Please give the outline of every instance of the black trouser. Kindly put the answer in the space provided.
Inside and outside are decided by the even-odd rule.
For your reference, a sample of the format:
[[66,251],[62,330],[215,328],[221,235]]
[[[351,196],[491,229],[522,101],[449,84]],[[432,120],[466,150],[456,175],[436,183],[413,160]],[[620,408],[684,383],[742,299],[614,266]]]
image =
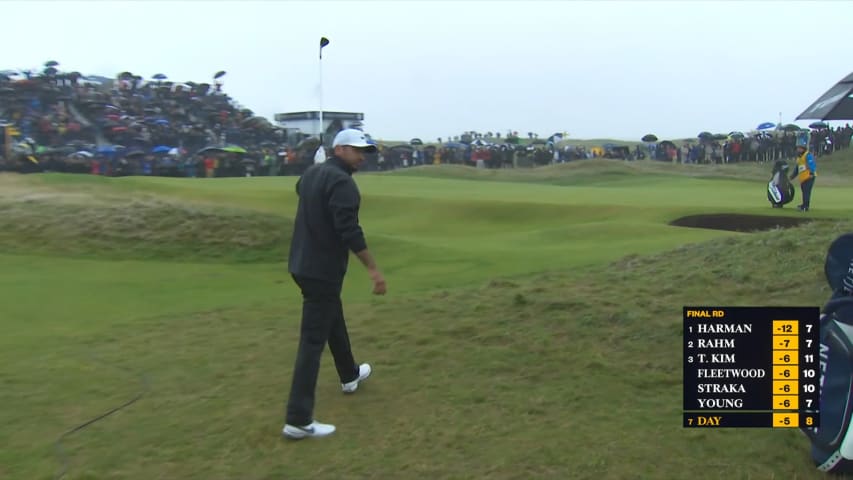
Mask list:
[[802,205],[804,209],[808,209],[810,204],[810,200],[812,189],[815,179],[815,177],[812,177],[805,181],[801,183],[801,188],[803,199]]
[[341,383],[347,383],[356,379],[359,372],[352,353],[340,297],[342,284],[295,276],[294,280],[300,288],[303,296],[303,305],[300,338],[289,399],[286,412],[286,423],[299,426],[307,425],[313,421],[313,412],[315,400],[315,390],[319,372],[321,356],[326,343],[328,342]]

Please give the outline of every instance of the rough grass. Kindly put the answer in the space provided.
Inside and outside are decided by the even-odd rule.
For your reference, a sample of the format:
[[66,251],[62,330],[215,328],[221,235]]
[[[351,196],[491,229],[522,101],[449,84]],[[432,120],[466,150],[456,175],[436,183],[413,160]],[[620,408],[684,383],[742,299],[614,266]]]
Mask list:
[[96,197],[74,194],[66,195],[32,194],[18,197],[0,197],[0,252],[25,254],[35,253],[71,257],[91,257],[103,259],[149,259],[200,262],[263,262],[282,261],[292,230],[292,221],[285,217],[227,208],[217,208],[152,199]]
[[[338,424],[336,436],[317,442],[289,443],[276,439],[296,343],[298,305],[266,305],[119,321],[99,334],[51,345],[50,351],[33,351],[3,358],[0,422],[5,439],[0,459],[12,478],[46,478],[59,467],[50,445],[60,432],[134,396],[142,389],[142,373],[151,385],[140,402],[65,441],[71,460],[71,478],[248,478],[544,478],[565,479],[682,478],[686,470],[692,478],[815,478],[805,438],[795,430],[686,430],[681,428],[681,307],[686,304],[750,305],[820,305],[829,294],[819,269],[826,246],[837,234],[851,230],[853,223],[845,222],[715,240],[650,256],[625,258],[598,268],[485,281],[464,289],[444,290],[349,306],[352,340],[359,358],[374,362],[377,374],[352,398],[341,395],[327,355],[318,390],[318,418]],[[794,263],[786,252],[801,252]]]
[[[417,188],[405,182],[382,184],[378,175],[367,182],[367,226],[380,225],[379,262],[388,265],[389,297],[370,297],[364,272],[353,271],[346,286],[345,308],[357,359],[374,363],[375,374],[354,396],[342,396],[329,354],[325,355],[317,393],[317,419],[337,424],[339,432],[323,441],[285,442],[278,438],[298,335],[299,299],[279,260],[250,264],[162,262],[148,240],[171,230],[177,252],[191,247],[180,225],[196,221],[196,208],[215,217],[193,225],[199,231],[221,223],[218,235],[230,239],[210,252],[240,251],[238,230],[261,232],[285,217],[230,210],[233,194],[243,206],[270,201],[254,189],[266,183],[189,183],[178,198],[171,194],[181,183],[154,183],[157,196],[138,195],[146,183],[92,181],[90,188],[101,192],[124,188],[135,192],[122,208],[136,201],[153,209],[137,233],[100,229],[141,254],[145,261],[129,262],[103,257],[87,228],[63,225],[68,218],[122,218],[122,212],[85,205],[113,194],[48,198],[43,195],[86,194],[85,182],[54,177],[1,201],[18,221],[4,223],[0,232],[16,229],[8,238],[23,238],[34,221],[33,241],[51,245],[50,230],[70,242],[91,242],[77,252],[83,259],[6,254],[0,285],[0,421],[0,478],[48,479],[61,469],[53,447],[60,434],[144,391],[141,401],[65,440],[70,466],[68,479],[476,478],[629,479],[817,479],[805,437],[795,430],[690,430],[681,428],[682,310],[683,305],[822,305],[829,293],[821,270],[827,246],[839,234],[853,230],[848,201],[831,210],[832,219],[788,230],[692,237],[690,244],[669,248],[666,243],[687,230],[660,226],[655,235],[641,236],[655,220],[663,224],[672,210],[653,205],[656,197],[642,186],[627,186],[625,197],[643,196],[641,208],[564,208],[582,203],[578,197],[560,205],[557,192],[541,193],[547,207],[517,199],[535,192],[481,182],[465,184],[474,200],[471,212],[450,193],[457,185],[424,178]],[[705,208],[715,212],[746,196],[725,179],[728,196],[709,196]],[[515,248],[511,276],[499,260],[513,235],[529,239],[524,248]],[[502,193],[521,210],[506,216],[486,204]],[[223,208],[209,211],[201,203],[176,203],[176,198],[191,199],[198,191],[206,203],[219,196]],[[821,199],[849,199],[841,187]],[[641,239],[647,252],[627,255]],[[25,248],[8,239],[3,249]],[[516,224],[525,228],[502,236]],[[550,269],[536,273],[548,258]]]

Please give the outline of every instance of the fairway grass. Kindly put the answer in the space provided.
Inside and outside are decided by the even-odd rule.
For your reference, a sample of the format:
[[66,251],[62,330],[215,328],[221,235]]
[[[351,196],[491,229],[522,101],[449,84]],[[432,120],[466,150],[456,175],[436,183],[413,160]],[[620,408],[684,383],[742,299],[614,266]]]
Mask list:
[[811,216],[821,220],[794,229],[748,234],[667,226],[678,216],[701,213],[796,214],[769,209],[758,170],[746,165],[721,173],[629,165],[634,171],[613,174],[618,164],[574,165],[559,169],[496,173],[494,178],[463,178],[476,170],[432,168],[356,177],[363,194],[362,219],[369,244],[389,282],[389,296],[371,297],[366,272],[353,260],[343,295],[356,359],[373,363],[375,373],[353,396],[342,395],[329,354],[325,354],[317,391],[317,419],[339,427],[329,439],[288,442],[279,438],[299,330],[300,302],[284,262],[294,208],[293,178],[215,179],[95,178],[87,176],[0,176],[0,322],[0,479],[49,479],[64,467],[53,445],[62,433],[143,393],[140,401],[64,439],[69,479],[494,478],[613,479],[816,479],[805,436],[794,430],[689,430],[681,428],[683,305],[821,305],[829,295],[822,271],[826,248],[837,235],[853,230],[853,197],[842,159],[828,159],[826,180],[816,185]]

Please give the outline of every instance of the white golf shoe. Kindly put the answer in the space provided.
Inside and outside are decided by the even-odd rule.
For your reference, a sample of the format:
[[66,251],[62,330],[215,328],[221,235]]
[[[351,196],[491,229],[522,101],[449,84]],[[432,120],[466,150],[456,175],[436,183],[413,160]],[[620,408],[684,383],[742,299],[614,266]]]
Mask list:
[[287,438],[296,440],[311,437],[323,437],[332,434],[336,429],[334,425],[321,423],[314,420],[311,424],[304,426],[298,426],[286,424],[281,433]]
[[342,384],[342,391],[345,393],[354,393],[358,389],[360,382],[366,380],[370,375],[372,370],[370,364],[364,363],[359,366],[359,374],[358,378],[350,382]]

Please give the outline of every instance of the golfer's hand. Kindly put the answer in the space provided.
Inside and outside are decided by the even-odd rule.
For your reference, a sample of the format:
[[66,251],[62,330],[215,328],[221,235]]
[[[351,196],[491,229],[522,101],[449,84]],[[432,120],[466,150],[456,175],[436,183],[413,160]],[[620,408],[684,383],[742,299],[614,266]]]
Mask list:
[[383,276],[378,270],[370,271],[370,276],[373,283],[373,294],[380,295],[384,295],[387,290],[386,282]]

